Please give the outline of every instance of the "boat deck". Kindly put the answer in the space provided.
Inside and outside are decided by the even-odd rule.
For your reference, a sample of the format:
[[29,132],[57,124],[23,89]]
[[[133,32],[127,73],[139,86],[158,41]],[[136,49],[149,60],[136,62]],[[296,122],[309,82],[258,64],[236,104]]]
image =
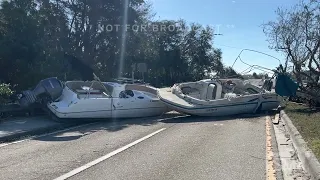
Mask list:
[[182,106],[189,107],[194,107],[194,105],[190,104],[186,101],[180,98],[174,94],[172,94],[171,89],[172,88],[160,88],[159,90],[159,94],[161,98],[167,101],[172,102],[178,104]]

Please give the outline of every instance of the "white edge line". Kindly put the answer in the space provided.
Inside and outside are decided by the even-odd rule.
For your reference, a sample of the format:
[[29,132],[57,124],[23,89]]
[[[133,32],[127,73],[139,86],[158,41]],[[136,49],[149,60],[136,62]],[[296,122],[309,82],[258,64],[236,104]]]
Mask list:
[[98,122],[94,122],[94,123],[85,124],[72,127],[65,129],[60,130],[48,133],[43,134],[36,136],[32,136],[28,138],[16,141],[13,142],[0,144],[0,148],[10,145],[24,142],[25,141],[34,139],[55,134],[60,133],[74,129],[83,127],[95,124],[99,123]]
[[143,141],[165,130],[167,128],[162,128],[152,133],[137,140],[120,148],[109,153],[95,160],[84,165],[69,172],[53,180],[64,180],[77,174],[99,163],[121,152]]

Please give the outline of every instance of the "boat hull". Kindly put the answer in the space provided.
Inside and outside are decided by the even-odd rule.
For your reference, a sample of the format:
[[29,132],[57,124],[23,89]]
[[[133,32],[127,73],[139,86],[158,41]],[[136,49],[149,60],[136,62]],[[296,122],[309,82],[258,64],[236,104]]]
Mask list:
[[[174,104],[163,99],[161,99],[169,108],[178,112],[191,115],[202,116],[221,116],[232,115],[241,114],[256,113],[255,109],[256,110],[258,103],[250,103],[238,104],[234,104],[219,106],[208,106],[189,108],[182,107],[176,104]],[[265,102],[261,103],[261,107],[262,105],[261,111],[266,111],[270,110],[275,109],[279,106],[279,102]]]
[[65,118],[77,118],[81,119],[86,118],[99,118],[97,119],[104,118],[132,118],[145,117],[158,116],[168,111],[168,107],[161,103],[161,102],[157,105],[159,106],[150,107],[146,107],[134,108],[134,107],[126,109],[122,108],[116,109],[111,109],[91,111],[63,111],[58,108],[56,108],[50,104],[47,105],[48,109],[57,117],[62,119]]
[[275,109],[279,106],[280,102],[277,95],[273,94],[265,96],[260,94],[250,96],[246,96],[242,98],[232,100],[225,99],[221,99],[217,101],[212,101],[206,105],[199,105],[188,103],[174,94],[170,93],[169,94],[170,90],[166,89],[159,89],[158,95],[161,101],[166,104],[169,108],[182,113],[191,115],[202,116],[223,116],[241,114],[256,113],[260,111],[266,111],[270,110]]
[[72,89],[67,86],[64,88],[60,99],[55,102],[51,102],[47,104],[48,109],[52,112],[53,115],[59,118],[94,118],[131,118],[144,117],[157,116],[161,115],[169,110],[167,106],[161,101],[159,99],[156,94],[152,94],[146,90],[151,89],[147,87],[141,87],[139,88],[145,91],[131,90],[132,96],[126,97],[121,97],[115,95],[121,92],[124,92],[125,88],[124,85],[114,84],[114,93],[112,97],[106,96],[100,93],[96,94],[87,94],[89,93],[79,94],[75,93]]

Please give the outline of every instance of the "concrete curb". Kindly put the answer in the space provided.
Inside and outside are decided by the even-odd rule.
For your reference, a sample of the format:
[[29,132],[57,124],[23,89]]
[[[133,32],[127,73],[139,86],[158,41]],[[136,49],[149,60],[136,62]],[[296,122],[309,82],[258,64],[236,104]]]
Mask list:
[[312,179],[319,180],[320,180],[320,164],[313,152],[307,147],[307,143],[304,140],[301,135],[293,124],[291,120],[286,114],[283,110],[280,111],[280,115],[281,121],[282,119],[285,124],[287,126],[285,126],[288,131],[290,135],[290,137],[296,150],[299,160],[300,160],[305,171],[310,174]]
[[37,128],[29,131],[22,131],[13,133],[6,136],[0,137],[0,143],[10,142],[13,141],[21,139],[25,137],[27,137],[39,135],[56,131],[67,128],[74,126],[74,124],[58,124],[53,126]]

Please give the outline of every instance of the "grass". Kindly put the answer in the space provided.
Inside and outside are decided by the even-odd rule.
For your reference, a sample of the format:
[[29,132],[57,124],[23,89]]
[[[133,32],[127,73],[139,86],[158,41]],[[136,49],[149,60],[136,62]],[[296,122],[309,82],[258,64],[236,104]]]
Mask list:
[[309,107],[301,105],[294,103],[288,103],[285,109],[286,112],[288,116],[289,116],[293,123],[304,139],[308,144],[308,146],[313,152],[316,156],[319,161],[320,159],[320,111],[312,110]]

